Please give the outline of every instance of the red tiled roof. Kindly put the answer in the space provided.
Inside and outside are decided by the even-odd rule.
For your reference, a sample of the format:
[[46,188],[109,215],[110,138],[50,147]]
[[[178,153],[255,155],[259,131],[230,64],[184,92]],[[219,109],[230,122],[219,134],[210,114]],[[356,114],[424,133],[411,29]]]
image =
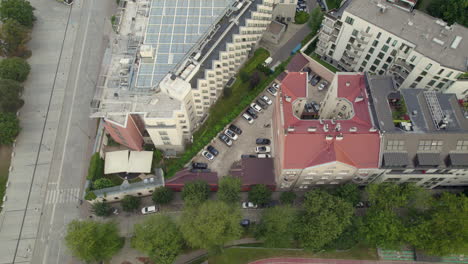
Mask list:
[[[293,113],[292,104],[298,98],[306,96],[306,73],[289,73],[284,79],[281,85],[282,109],[285,131],[289,127],[294,127],[294,131],[285,133],[283,169],[304,168],[337,161],[359,168],[378,168],[380,140],[378,132],[368,131],[373,127],[369,110],[364,76],[357,73],[353,75],[345,74],[338,74],[338,97],[347,98],[353,105],[355,115],[350,120],[337,120],[334,125],[331,120],[323,120],[321,125],[320,120],[299,120]],[[335,131],[336,123],[340,123],[341,128],[339,132]],[[308,132],[308,127],[316,127],[316,132]],[[363,98],[361,102],[354,102],[359,95]],[[357,132],[349,132],[351,127],[356,127]],[[324,131],[324,125],[328,123],[328,132]],[[342,140],[337,139],[338,134],[343,136]],[[290,102],[286,101],[287,95],[291,98]],[[326,136],[331,136],[332,140],[326,140]]]
[[302,54],[303,53],[298,52],[291,60],[287,66],[286,69],[288,72],[298,72],[302,70],[309,62]]

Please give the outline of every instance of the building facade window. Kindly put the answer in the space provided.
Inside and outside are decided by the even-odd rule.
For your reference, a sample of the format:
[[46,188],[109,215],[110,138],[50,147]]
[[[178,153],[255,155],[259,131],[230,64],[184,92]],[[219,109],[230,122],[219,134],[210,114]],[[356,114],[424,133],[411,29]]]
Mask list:
[[463,151],[468,151],[468,140],[459,140],[457,141],[456,150]]
[[350,17],[346,17],[345,22],[351,25],[353,25],[354,21],[354,19]]
[[405,150],[405,141],[403,140],[389,140],[387,143],[386,150],[393,151],[401,151]]
[[420,140],[419,143],[418,150],[422,151],[425,150],[441,150],[443,145],[443,141],[441,140]]

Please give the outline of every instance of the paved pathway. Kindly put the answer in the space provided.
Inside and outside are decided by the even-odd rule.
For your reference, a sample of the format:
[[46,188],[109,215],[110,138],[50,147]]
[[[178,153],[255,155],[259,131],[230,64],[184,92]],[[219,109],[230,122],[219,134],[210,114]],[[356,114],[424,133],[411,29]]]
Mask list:
[[428,262],[424,262],[402,261],[390,261],[368,260],[353,260],[331,259],[323,259],[301,258],[268,258],[270,259],[265,259],[254,261],[249,264],[294,264],[296,263],[309,264],[317,263],[322,264],[429,264]]

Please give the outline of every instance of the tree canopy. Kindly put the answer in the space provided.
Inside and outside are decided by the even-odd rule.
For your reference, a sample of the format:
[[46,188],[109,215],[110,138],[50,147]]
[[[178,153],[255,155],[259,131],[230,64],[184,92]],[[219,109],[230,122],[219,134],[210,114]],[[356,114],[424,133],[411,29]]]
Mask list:
[[88,262],[109,260],[114,255],[122,248],[124,241],[119,235],[118,229],[116,224],[111,222],[102,223],[91,221],[86,221],[74,220],[68,224],[67,231],[65,238],[66,244],[74,256],[84,261]]
[[338,237],[342,232],[350,223],[354,210],[351,204],[340,198],[329,194],[322,190],[314,190],[305,194],[304,207],[297,218],[296,235],[301,245],[305,248],[310,249],[315,251],[321,249],[326,244]]
[[30,39],[30,30],[19,23],[15,20],[11,19],[7,19],[0,27],[0,53],[5,56],[11,57],[12,56],[26,57],[30,55],[30,51],[27,49],[26,44]]
[[173,200],[174,194],[173,190],[168,187],[164,186],[156,188],[155,189],[152,195],[152,200],[157,204],[167,204],[171,202]]
[[311,11],[309,20],[308,25],[311,30],[311,32],[315,35],[320,28],[324,16],[320,8],[321,7],[316,7]]
[[92,204],[91,212],[92,211],[96,216],[107,217],[105,216],[110,216],[112,213],[112,209],[109,204],[102,202],[96,202]]
[[265,185],[261,184],[257,184],[252,186],[250,191],[248,193],[248,197],[249,201],[255,203],[253,204],[262,205],[269,203],[271,199],[272,191]]
[[368,245],[391,249],[397,249],[402,243],[403,238],[404,226],[400,218],[392,210],[387,208],[372,207],[368,209],[363,221],[364,222],[360,230],[364,240]]
[[16,57],[12,57],[14,58],[7,58],[0,61],[0,78],[14,80],[20,82],[24,82],[27,78],[30,71],[30,67],[26,60]]
[[15,113],[17,110],[23,106],[24,102],[20,97],[21,92],[23,91],[23,87],[17,82],[13,80],[4,79],[0,79],[0,111],[5,112],[11,112]]
[[466,15],[468,12],[468,1],[464,0],[449,0],[451,1],[443,0],[432,0],[427,8],[428,13],[431,15],[442,19],[450,24],[452,24],[456,22],[468,28],[468,16]]
[[296,194],[292,191],[284,191],[286,192],[282,192],[280,196],[280,202],[283,204],[293,204],[296,198]]
[[242,231],[240,224],[241,216],[239,209],[232,207],[221,201],[207,201],[198,208],[189,208],[184,211],[180,224],[180,228],[184,238],[191,247],[207,249],[212,252],[219,252],[225,243],[240,238]]
[[127,212],[131,212],[139,208],[141,201],[139,197],[132,196],[130,195],[126,195],[121,201],[122,210]]
[[185,184],[182,190],[182,197],[185,203],[190,206],[196,206],[202,203],[208,199],[210,190],[208,184],[204,181],[199,180],[195,181],[189,182]]
[[342,185],[341,185],[336,188],[336,192],[335,194],[339,197],[349,202],[354,206],[360,201],[360,192],[357,184],[347,183]]
[[12,144],[16,137],[19,133],[20,130],[19,121],[16,115],[12,113],[10,113],[0,112],[0,145],[8,145]]
[[2,0],[0,3],[0,20],[4,22],[9,19],[12,19],[17,21],[22,25],[29,28],[32,28],[33,24],[36,19],[34,16],[34,7],[32,7],[29,1],[25,0]]
[[263,213],[261,221],[257,228],[256,237],[264,241],[266,246],[269,247],[279,248],[284,247],[290,247],[293,241],[294,235],[294,227],[293,225],[296,217],[296,213],[295,209],[287,205],[285,206],[278,206],[266,209]]
[[181,234],[174,222],[166,215],[154,215],[145,220],[143,223],[135,225],[135,235],[132,241],[132,246],[142,252],[147,254],[154,262],[164,264],[169,264],[173,263],[177,256],[181,252],[184,241]]
[[224,176],[226,177],[222,177],[219,181],[219,188],[217,194],[218,199],[226,203],[231,204],[239,202],[240,199],[241,183],[240,179],[236,177],[228,176]]

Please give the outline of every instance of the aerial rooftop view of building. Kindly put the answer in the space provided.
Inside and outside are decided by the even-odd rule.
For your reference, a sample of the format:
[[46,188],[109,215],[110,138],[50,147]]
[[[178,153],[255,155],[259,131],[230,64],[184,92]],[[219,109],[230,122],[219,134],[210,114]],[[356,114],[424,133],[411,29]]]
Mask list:
[[[277,181],[280,188],[307,188],[313,185],[324,184],[336,184],[356,178],[364,179],[378,170],[379,160],[380,139],[378,131],[374,125],[369,110],[364,75],[359,73],[338,73],[331,84],[325,100],[321,105],[319,119],[306,119],[304,114],[307,110],[307,105],[311,103],[308,86],[308,74],[304,72],[290,72],[283,80],[281,84],[281,94],[278,98],[277,107],[274,114],[274,128],[278,130],[278,135],[274,138],[279,151],[276,159]],[[365,151],[361,148],[365,147]]]
[[[346,71],[370,72],[381,75],[390,74],[394,76],[398,87],[407,88],[435,89],[442,92],[455,93],[460,99],[468,94],[468,81],[460,77],[468,70],[466,51],[468,51],[468,29],[456,23],[449,25],[443,21],[416,10],[410,12],[385,2],[378,3],[370,0],[347,0],[340,9],[326,14],[320,32],[316,51],[324,59],[334,64],[340,69]],[[395,1],[399,2],[416,2],[414,1]]]

